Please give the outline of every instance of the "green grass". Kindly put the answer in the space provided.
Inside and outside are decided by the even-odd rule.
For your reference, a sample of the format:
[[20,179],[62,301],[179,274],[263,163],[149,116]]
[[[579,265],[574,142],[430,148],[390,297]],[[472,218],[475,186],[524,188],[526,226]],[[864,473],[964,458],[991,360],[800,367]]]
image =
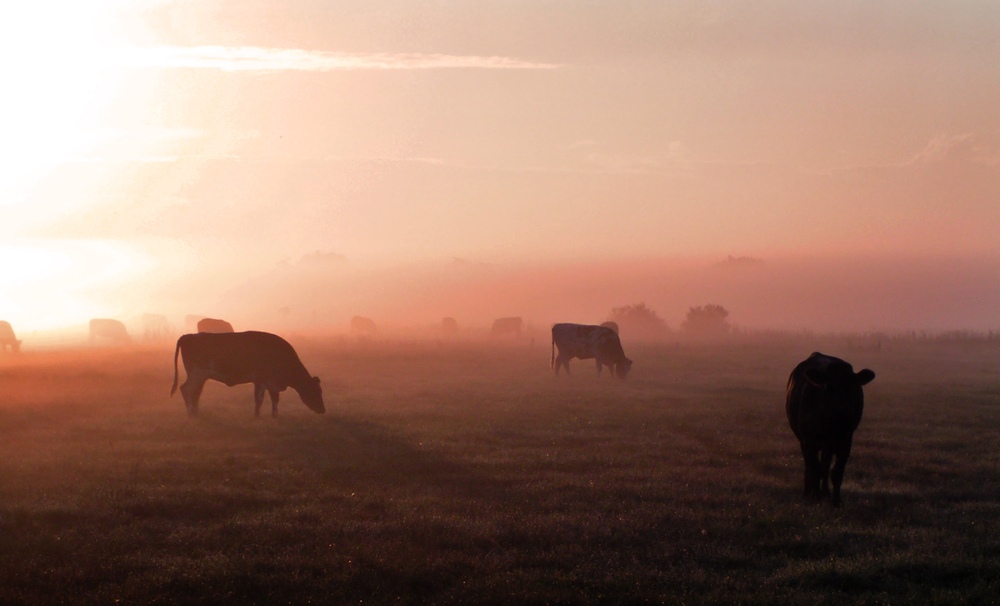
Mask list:
[[[824,343],[748,343],[735,346],[626,346],[636,365],[628,381],[597,380],[592,363],[574,360],[572,379],[551,377],[548,348],[369,344],[365,347],[315,341],[299,348],[308,369],[323,378],[328,414],[314,416],[291,391],[284,393],[278,419],[254,418],[251,386],[206,385],[199,419],[188,419],[179,395],[170,400],[172,346],[159,350],[40,353],[0,358],[0,603],[492,603],[956,603],[999,603],[1000,594],[1000,348],[921,343],[850,355]],[[866,411],[845,476],[843,509],[801,503],[801,461],[782,409],[788,371],[815,348],[840,355],[879,374],[867,389]]]

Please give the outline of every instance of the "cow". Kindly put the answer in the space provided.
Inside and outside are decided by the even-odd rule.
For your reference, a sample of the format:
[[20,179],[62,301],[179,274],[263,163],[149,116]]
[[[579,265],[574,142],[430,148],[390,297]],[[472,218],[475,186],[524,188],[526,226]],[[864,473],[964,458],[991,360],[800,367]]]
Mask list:
[[[620,379],[625,379],[630,371],[633,362],[625,356],[618,334],[610,328],[599,326],[563,323],[552,326],[552,356],[551,365],[558,377],[560,366],[564,366],[569,376],[569,362],[572,358],[587,359],[595,359],[599,377],[605,365],[611,368],[613,375]],[[558,357],[555,355],[558,347]]]
[[228,322],[224,320],[212,318],[203,318],[197,322],[197,331],[200,333],[233,333],[234,331],[233,326]]
[[98,318],[89,320],[89,340],[91,345],[95,345],[101,340],[115,344],[122,345],[131,343],[131,338],[127,331],[125,326],[121,321],[114,319],[107,319]]
[[620,334],[619,325],[614,321],[606,321],[599,325],[601,326],[613,330],[616,334]]
[[351,318],[350,325],[350,329],[351,333],[358,337],[366,338],[375,336],[377,332],[377,327],[374,321],[370,318],[356,315]]
[[146,313],[141,316],[141,320],[143,328],[143,339],[148,342],[157,342],[165,340],[171,332],[171,328],[170,324],[165,316],[161,314],[156,314]]
[[449,337],[457,335],[459,331],[458,323],[454,317],[444,317],[441,321],[440,330],[442,335]]
[[[789,376],[786,395],[786,414],[792,430],[799,442],[805,466],[804,483],[804,498],[819,502],[823,497],[830,496],[832,505],[838,508],[841,504],[841,486],[845,468],[850,454],[854,432],[860,424],[864,405],[863,386],[875,379],[875,373],[867,368],[855,373],[852,366],[844,360],[814,351],[806,360],[797,365]],[[834,456],[837,460],[830,471]],[[832,495],[829,485],[832,480]]]
[[508,335],[513,335],[519,337],[524,328],[524,323],[522,317],[503,317],[495,320],[492,325],[491,330],[491,336],[498,337]]
[[194,314],[187,314],[184,318],[184,333],[192,333],[197,332],[197,325],[199,321],[205,317],[204,315]]
[[6,353],[8,346],[9,346],[12,353],[19,353],[22,341],[17,339],[9,322],[5,321],[0,321],[0,351]]
[[279,394],[289,387],[295,388],[306,407],[319,414],[324,414],[325,410],[319,378],[310,375],[289,343],[279,336],[265,332],[248,331],[235,333],[199,333],[182,335],[177,341],[174,359],[175,374],[170,396],[174,394],[178,386],[177,357],[182,353],[187,379],[180,387],[189,416],[197,415],[200,395],[206,381],[212,379],[230,386],[247,383],[254,383],[255,415],[259,417],[265,391],[269,393],[272,406],[272,416],[277,417]]

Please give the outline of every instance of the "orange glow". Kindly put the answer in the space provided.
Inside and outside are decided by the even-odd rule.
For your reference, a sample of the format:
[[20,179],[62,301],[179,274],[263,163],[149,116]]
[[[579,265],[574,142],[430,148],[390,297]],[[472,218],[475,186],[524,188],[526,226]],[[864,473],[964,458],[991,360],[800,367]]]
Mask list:
[[[542,321],[643,301],[670,318],[692,305],[729,302],[734,322],[872,328],[892,323],[989,328],[993,291],[980,288],[1000,256],[995,227],[1000,224],[1000,81],[995,76],[1000,5],[962,0],[919,12],[901,6],[822,6],[810,3],[725,5],[706,10],[701,2],[640,2],[627,11],[611,2],[586,5],[455,3],[429,11],[394,0],[375,0],[341,12],[305,2],[292,11],[278,3],[95,0],[67,3],[44,0],[6,8],[0,23],[0,63],[5,93],[0,99],[0,260],[6,280],[0,287],[0,317],[28,330],[81,325],[95,315],[131,318],[162,312],[176,324],[187,314],[209,314],[252,325],[341,326],[355,314],[400,324],[434,322],[445,316],[487,324],[493,315],[533,314]],[[771,270],[742,276],[739,288],[646,267],[674,268],[696,260],[707,268],[731,255],[761,258]],[[824,272],[838,275],[802,295],[802,278]],[[966,280],[941,293],[929,285],[949,275]],[[864,290],[847,270],[865,268]]]
[[0,245],[0,258],[5,262],[4,285],[0,291],[0,316],[10,322],[19,330],[51,330],[85,323],[89,318],[120,314],[123,310],[109,302],[100,292],[119,286],[150,267],[150,261],[139,252],[114,241],[35,241]]

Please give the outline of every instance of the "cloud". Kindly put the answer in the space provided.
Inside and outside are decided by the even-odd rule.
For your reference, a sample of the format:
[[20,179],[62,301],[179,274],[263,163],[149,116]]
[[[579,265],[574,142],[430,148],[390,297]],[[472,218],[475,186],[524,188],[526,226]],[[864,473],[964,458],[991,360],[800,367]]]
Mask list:
[[162,46],[133,49],[124,60],[127,65],[134,67],[213,69],[224,71],[304,71],[319,72],[351,70],[473,69],[553,69],[561,67],[557,64],[525,61],[503,56],[467,56],[440,54],[398,53],[380,53],[358,54],[275,48],[207,46],[187,47]]
[[672,141],[667,143],[663,151],[654,155],[609,153],[596,150],[590,151],[580,146],[581,150],[588,151],[584,159],[588,166],[602,172],[629,174],[639,174],[660,173],[667,169],[686,168],[691,165],[690,158],[691,154],[683,143],[679,141]]
[[929,142],[926,147],[915,155],[910,164],[956,163],[967,164],[980,164],[995,165],[1000,164],[1000,148],[994,143],[972,133],[966,133],[958,135],[945,135],[936,137]]

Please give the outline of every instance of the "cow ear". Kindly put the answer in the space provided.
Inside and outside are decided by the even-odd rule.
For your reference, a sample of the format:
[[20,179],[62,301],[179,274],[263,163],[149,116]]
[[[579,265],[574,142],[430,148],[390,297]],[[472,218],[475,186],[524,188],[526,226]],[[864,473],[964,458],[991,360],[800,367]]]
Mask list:
[[869,369],[864,369],[855,374],[858,385],[862,386],[867,384],[872,381],[875,377],[875,373]]
[[825,373],[815,368],[809,368],[804,370],[804,375],[808,382],[819,388],[826,388],[827,378]]

